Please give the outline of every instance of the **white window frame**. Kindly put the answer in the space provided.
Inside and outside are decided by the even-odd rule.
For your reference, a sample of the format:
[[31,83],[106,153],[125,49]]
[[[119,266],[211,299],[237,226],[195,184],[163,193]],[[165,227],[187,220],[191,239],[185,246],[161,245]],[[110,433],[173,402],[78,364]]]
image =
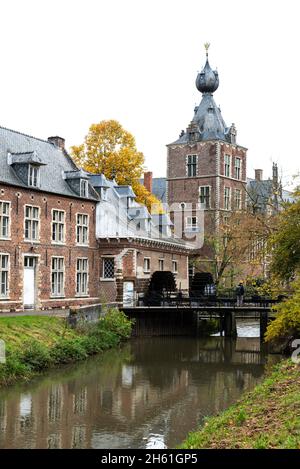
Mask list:
[[[10,232],[11,224],[11,202],[9,201],[0,200],[0,239],[3,240],[8,240],[10,239],[11,231]],[[8,219],[7,224],[7,236],[5,236],[2,234],[3,230],[3,218],[7,218]],[[8,206],[8,214],[3,214],[3,204],[7,204]]]
[[88,180],[84,179],[80,179],[80,195],[81,197],[88,198],[89,190],[89,185]]
[[[231,188],[227,186],[225,186],[224,189],[224,209],[227,210],[231,210]],[[226,190],[228,190],[228,206],[225,205],[227,205],[226,202],[227,199],[226,194]]]
[[[198,155],[196,154],[190,154],[186,156],[186,173],[187,177],[196,177],[198,173]],[[193,168],[192,174],[189,175],[189,168]],[[189,162],[189,159],[191,159],[191,162]],[[192,160],[196,159],[195,160],[195,161]]]
[[[239,157],[235,157],[234,172],[234,178],[238,180],[241,180],[242,178],[242,159]],[[237,161],[239,161],[239,166],[236,165]]]
[[[85,213],[76,213],[76,234],[75,232],[76,238],[76,244],[82,246],[88,246],[89,244],[89,215]],[[87,217],[87,221],[85,225],[83,222],[79,223],[79,217]],[[86,233],[86,242],[84,242],[84,233]]]
[[[54,208],[53,208],[51,212],[52,212],[51,234],[52,245],[53,244],[65,244],[66,234],[66,211]],[[56,224],[56,235],[60,232],[59,227],[62,226],[62,240],[57,239],[57,235],[55,240],[54,238],[53,240],[54,231],[54,227]],[[58,214],[63,214],[63,222],[59,220],[54,220],[54,216],[55,212],[60,213]]]
[[[28,170],[28,186],[33,187],[40,187],[40,167],[36,165],[30,164],[29,163]],[[36,175],[34,174],[36,171]]]
[[[62,256],[52,256],[51,259],[51,297],[59,298],[60,297],[64,297],[65,295],[65,258]],[[54,285],[53,277],[56,273],[56,288],[53,289],[53,283]],[[58,261],[57,266],[56,268],[53,268],[53,264],[54,260]],[[63,284],[62,285],[61,291],[58,291],[58,286],[59,284]],[[62,282],[59,282],[59,278],[62,273]],[[58,264],[62,259],[62,266],[61,268]]]
[[173,258],[172,263],[172,272],[175,274],[179,273],[178,272],[178,260],[174,260]]
[[[38,206],[26,204],[24,207],[24,241],[29,242],[39,242],[40,236],[40,207]],[[26,216],[26,210],[27,208],[31,209],[31,214],[34,208],[38,210],[38,217],[33,218],[32,215],[29,217]],[[31,222],[30,225],[31,226],[30,231],[30,237],[26,237],[26,221]],[[33,222],[37,223],[37,227],[36,231],[37,235],[35,239],[32,237],[33,229]]]
[[[115,257],[113,256],[104,256],[100,259],[102,259],[102,275],[101,280],[107,281],[111,281],[115,280],[115,274],[116,270],[115,261]],[[109,260],[113,262],[113,269],[114,271],[113,276],[107,277],[109,276],[105,276],[105,262]]]
[[[225,154],[224,157],[224,176],[227,177],[231,177],[231,155],[227,154]],[[226,161],[227,159],[228,157],[228,161]],[[228,172],[227,170],[228,168]]]
[[[211,207],[211,186],[209,185],[201,185],[203,186],[199,186],[199,203],[200,203],[202,208],[209,210]],[[206,202],[201,202],[201,189],[208,189],[209,194],[208,197],[208,205],[206,205]],[[205,199],[206,199],[206,194],[205,197],[204,195]]]
[[[241,190],[239,189],[235,189],[234,194],[234,205],[236,210],[241,210],[242,208],[242,197]],[[239,197],[236,196],[239,194]],[[239,202],[237,205],[237,201]]]
[[[10,253],[0,252],[0,299],[8,299],[9,297],[9,289],[10,271]],[[3,295],[2,290],[2,273],[5,272],[7,273],[6,278],[6,286],[5,284],[6,290],[4,294]],[[7,257],[7,264],[6,268],[3,268],[2,265],[2,257]]]
[[164,258],[160,258],[158,261],[159,269],[159,271],[164,271]]
[[[84,297],[89,296],[89,259],[86,257],[77,257],[76,260],[76,276],[75,280],[76,290],[76,296],[79,297]],[[78,263],[84,264],[83,261],[86,261],[86,269],[81,268],[80,270],[78,267]],[[83,283],[83,278],[86,278],[85,284],[87,288],[83,291],[82,287]]]
[[149,257],[144,257],[143,264],[143,270],[145,274],[149,274],[151,271],[151,258]]
[[185,231],[188,232],[196,232],[198,229],[198,217],[196,216],[187,216],[185,220]]

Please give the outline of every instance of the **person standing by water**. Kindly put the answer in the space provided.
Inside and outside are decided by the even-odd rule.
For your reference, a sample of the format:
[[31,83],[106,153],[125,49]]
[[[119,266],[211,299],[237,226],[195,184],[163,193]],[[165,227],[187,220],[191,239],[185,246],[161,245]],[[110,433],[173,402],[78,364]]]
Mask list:
[[242,280],[237,287],[236,289],[237,305],[238,306],[242,306],[243,304],[245,290],[243,284]]

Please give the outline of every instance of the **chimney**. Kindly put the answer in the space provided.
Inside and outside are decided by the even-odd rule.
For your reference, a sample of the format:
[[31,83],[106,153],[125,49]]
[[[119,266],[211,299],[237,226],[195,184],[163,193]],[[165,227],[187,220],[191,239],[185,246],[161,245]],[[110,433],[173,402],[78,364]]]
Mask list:
[[153,173],[151,172],[145,172],[144,175],[144,186],[151,194],[152,192],[152,181]]
[[272,170],[272,176],[273,182],[277,183],[278,181],[278,167],[276,163],[273,163]]
[[61,137],[57,136],[51,136],[53,137],[48,137],[48,142],[53,144],[62,150],[65,150],[65,139]]
[[255,169],[255,180],[258,181],[262,181],[263,177],[263,170],[261,169]]

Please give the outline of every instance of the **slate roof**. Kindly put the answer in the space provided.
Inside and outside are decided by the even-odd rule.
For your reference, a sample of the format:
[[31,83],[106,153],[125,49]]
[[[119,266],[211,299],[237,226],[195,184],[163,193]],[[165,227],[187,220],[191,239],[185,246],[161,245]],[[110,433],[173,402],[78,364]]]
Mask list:
[[153,214],[152,217],[153,224],[156,226],[174,226],[168,214]]
[[116,191],[119,195],[121,197],[126,197],[135,198],[136,196],[131,187],[132,186],[127,185],[121,186],[115,185],[114,187]]
[[[152,192],[161,202],[165,203],[167,202],[166,197],[166,178],[164,177],[161,177],[157,178],[153,178],[152,181]],[[141,184],[144,184],[144,178],[140,179]]]
[[199,105],[194,108],[194,116],[185,133],[183,130],[178,139],[171,144],[185,144],[190,142],[199,141],[219,140],[236,144],[236,129],[233,123],[230,127],[226,125],[221,113],[220,109],[216,104],[213,97],[213,92],[216,91],[219,85],[219,76],[217,71],[213,71],[210,66],[207,58],[205,66],[198,75],[196,81],[196,87],[202,94],[202,99]]
[[[37,158],[43,165],[40,171],[40,188],[29,188],[33,190],[43,191],[72,197],[81,198],[70,187],[67,182],[63,177],[63,173],[78,171],[78,169],[68,154],[64,151],[50,142],[37,138],[0,126],[0,182],[7,184],[28,188],[19,178],[11,165],[8,164],[8,153],[15,154],[19,164],[23,157],[25,163],[30,162],[30,158]],[[96,192],[92,189],[94,196],[89,195],[89,199],[98,200]]]
[[111,187],[109,183],[104,174],[94,174],[90,173],[90,178],[91,182],[94,187],[102,187],[106,188]]
[[[264,180],[259,180],[248,178],[247,181],[247,185],[248,197],[254,201],[258,207],[262,210],[266,210],[267,205],[270,200],[274,197],[274,184],[272,179]],[[294,198],[292,192],[285,190],[280,188],[280,192],[278,195],[279,199],[279,203],[282,202],[294,202]]]

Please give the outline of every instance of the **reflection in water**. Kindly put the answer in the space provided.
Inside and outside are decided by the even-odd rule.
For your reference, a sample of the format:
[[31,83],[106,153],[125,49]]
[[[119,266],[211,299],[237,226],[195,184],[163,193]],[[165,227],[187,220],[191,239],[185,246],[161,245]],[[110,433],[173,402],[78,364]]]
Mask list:
[[157,448],[174,447],[182,441],[188,432],[203,422],[204,417],[218,412],[237,400],[242,392],[252,388],[262,376],[267,358],[265,351],[261,349],[259,339],[240,337],[234,341],[221,337],[199,338],[154,338],[133,339],[120,350],[113,350],[78,365],[65,368],[43,375],[30,383],[0,390],[0,448]]

